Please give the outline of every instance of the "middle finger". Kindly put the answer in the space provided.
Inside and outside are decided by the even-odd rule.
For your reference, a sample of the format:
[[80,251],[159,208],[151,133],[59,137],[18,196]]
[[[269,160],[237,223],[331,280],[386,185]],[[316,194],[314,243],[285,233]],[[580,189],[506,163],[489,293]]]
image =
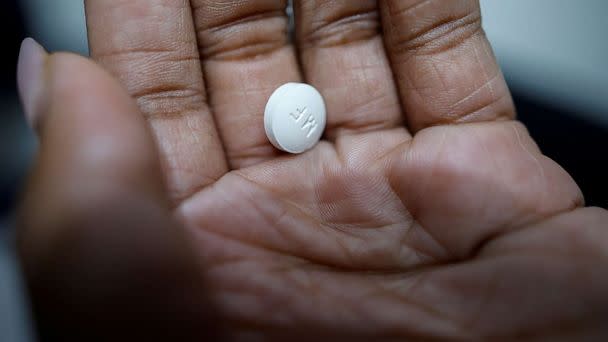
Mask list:
[[224,143],[227,157],[232,168],[236,169],[248,166],[273,158],[279,154],[266,137],[263,124],[264,107],[271,93],[282,84],[289,82],[299,82],[301,77],[293,45],[289,42],[288,31],[289,20],[286,13],[287,0],[254,0],[232,1],[210,0],[191,0],[204,74],[207,81],[207,90],[218,127]]

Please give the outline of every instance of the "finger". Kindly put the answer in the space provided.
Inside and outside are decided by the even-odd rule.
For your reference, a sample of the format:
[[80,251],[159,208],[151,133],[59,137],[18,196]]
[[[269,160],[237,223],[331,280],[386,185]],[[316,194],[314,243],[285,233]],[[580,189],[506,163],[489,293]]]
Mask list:
[[287,5],[285,0],[250,0],[229,2],[216,0],[192,0],[195,21],[210,101],[226,151],[230,165],[234,168],[242,168],[277,156],[279,152],[274,148],[266,137],[263,125],[263,114],[266,103],[272,92],[284,83],[300,81],[300,73],[294,50],[288,39],[288,18],[285,10]]
[[325,97],[328,113],[327,135],[331,138],[343,133],[352,133],[391,128],[401,125],[402,119],[398,95],[387,56],[383,47],[383,41],[380,30],[380,18],[376,0],[356,1],[299,0],[295,2],[297,34],[297,39],[306,81],[317,87]]
[[167,179],[172,199],[177,203],[197,190],[213,182],[228,171],[223,150],[211,113],[207,104],[190,7],[187,0],[95,0],[86,2],[87,18],[91,55],[126,85],[130,94],[136,98],[142,111],[150,123],[160,148],[161,160]]
[[490,45],[482,29],[480,9],[478,0],[453,1],[427,0],[381,0],[381,9],[387,50],[399,88],[409,127],[414,132],[433,125],[515,118],[515,111],[510,94],[502,74],[498,66]]
[[[41,63],[23,63],[22,68],[30,70],[29,76],[20,77],[24,101],[40,102],[27,108],[35,108],[35,120],[40,140],[40,151],[28,184],[21,212],[19,246],[31,293],[41,339],[58,340],[89,340],[91,336],[104,340],[121,335],[136,340],[152,337],[170,340],[180,340],[179,336],[206,334],[201,325],[208,316],[209,306],[204,305],[204,292],[200,287],[193,291],[190,286],[201,286],[198,267],[192,262],[193,255],[173,221],[153,140],[136,106],[119,84],[100,68],[83,58],[70,55],[56,55]],[[173,319],[160,325],[149,324],[158,319],[159,315],[168,315]],[[38,69],[37,83],[44,86],[31,88],[33,69]],[[42,94],[31,96],[26,95],[30,89],[43,89]],[[42,53],[36,58],[47,59]]]
[[[32,193],[34,201],[41,208],[35,208],[32,218],[61,217],[60,213],[74,209],[57,207],[73,202],[86,207],[90,201],[75,200],[79,197],[95,200],[97,196],[104,196],[109,193],[117,193],[127,195],[140,194],[169,208],[155,146],[134,103],[112,79],[91,63],[73,55],[55,55],[47,58],[45,52],[44,61],[40,68],[30,69],[29,82],[20,81],[20,90],[29,105],[25,106],[32,125],[36,128],[41,144],[38,159],[30,180],[30,189],[38,189]],[[55,235],[50,228],[36,237],[41,241],[29,241],[43,246],[51,241],[44,237]],[[31,222],[33,226],[44,226],[46,222]],[[27,97],[31,89],[39,89],[31,96]],[[45,204],[41,201],[46,198],[55,200]],[[26,66],[21,66],[20,75],[26,70]],[[25,201],[33,209],[34,203]],[[50,221],[46,225],[52,227],[54,222]],[[34,252],[42,248],[31,248]]]

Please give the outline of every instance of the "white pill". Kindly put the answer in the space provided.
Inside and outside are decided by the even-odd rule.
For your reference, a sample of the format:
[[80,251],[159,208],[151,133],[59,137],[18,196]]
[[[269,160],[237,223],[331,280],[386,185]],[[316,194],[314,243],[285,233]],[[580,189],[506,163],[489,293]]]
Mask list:
[[267,137],[274,146],[283,151],[296,154],[304,152],[315,146],[323,134],[326,123],[326,109],[324,101],[320,93],[313,87],[307,84],[297,83],[286,83],[274,91],[270,97],[266,106],[264,116],[264,125]]

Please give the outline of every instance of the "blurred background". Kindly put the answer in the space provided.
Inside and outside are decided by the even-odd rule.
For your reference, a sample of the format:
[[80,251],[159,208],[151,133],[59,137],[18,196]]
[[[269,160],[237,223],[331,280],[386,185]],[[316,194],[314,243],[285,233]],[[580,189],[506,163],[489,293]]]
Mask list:
[[[573,0],[482,0],[484,27],[494,47],[514,96],[520,119],[526,124],[543,151],[569,171],[581,187],[589,205],[608,207],[608,155],[605,151],[608,147],[608,30],[608,0]],[[10,263],[12,257],[6,242],[10,230],[1,228],[8,226],[27,168],[36,149],[35,139],[24,122],[15,87],[15,69],[20,42],[26,36],[33,36],[51,51],[65,50],[87,54],[86,32],[82,0],[3,0],[0,6],[0,24],[4,39],[4,52],[0,58],[0,265]],[[15,298],[4,298],[0,297],[0,315],[14,317],[16,322],[20,316]],[[4,334],[14,334],[6,341],[21,340],[15,337],[28,330],[16,324],[10,327],[0,327]],[[9,275],[0,274],[0,287],[19,286]]]

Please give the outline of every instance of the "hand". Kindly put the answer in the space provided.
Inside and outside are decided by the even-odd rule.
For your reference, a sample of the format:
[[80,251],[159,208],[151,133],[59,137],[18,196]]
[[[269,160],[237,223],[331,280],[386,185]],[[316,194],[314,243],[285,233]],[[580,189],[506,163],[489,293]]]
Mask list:
[[[77,325],[85,335],[111,334],[126,329],[136,335],[148,333],[197,337],[218,330],[228,338],[275,340],[357,340],[458,338],[463,339],[600,339],[607,337],[608,289],[608,214],[602,209],[584,208],[579,188],[562,168],[544,156],[517,120],[508,89],[481,28],[478,1],[296,1],[296,46],[289,43],[284,1],[85,0],[92,58],[117,78],[127,91],[93,63],[71,55],[44,56],[46,72],[41,87],[22,80],[24,102],[41,137],[41,150],[23,205],[21,248],[40,323],[58,337]],[[263,130],[263,108],[272,90],[289,81],[309,82],[325,96],[328,112],[327,138],[306,154],[295,156],[281,154],[268,143]]]

